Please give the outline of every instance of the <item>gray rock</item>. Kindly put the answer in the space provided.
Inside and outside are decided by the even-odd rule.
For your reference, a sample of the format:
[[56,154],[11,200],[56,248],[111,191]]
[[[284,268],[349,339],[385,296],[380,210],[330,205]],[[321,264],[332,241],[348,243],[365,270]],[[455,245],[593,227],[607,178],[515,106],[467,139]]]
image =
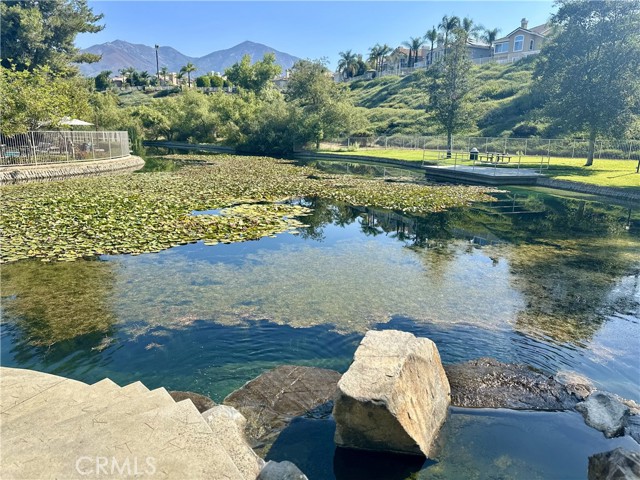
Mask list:
[[624,431],[629,415],[629,408],[621,403],[615,396],[604,392],[594,392],[584,401],[577,404],[576,409],[583,415],[586,424],[594,428],[603,432],[607,438],[610,438],[624,435]]
[[628,424],[625,430],[625,434],[631,436],[636,442],[640,444],[640,416],[635,415],[631,415],[628,420]]
[[337,383],[341,376],[339,372],[325,369],[297,366],[280,366],[261,375],[226,397],[223,403],[232,406],[241,412],[247,420],[246,434],[253,447],[260,452],[268,447],[282,430],[287,426],[293,417],[304,415],[331,400],[336,390]]
[[466,362],[445,366],[445,370],[451,387],[451,403],[456,406],[471,408],[499,408],[553,411],[571,409],[576,405],[577,399],[572,395],[557,381],[524,365],[511,364],[503,363],[491,358],[480,358]]
[[256,480],[308,480],[307,476],[301,471],[293,463],[286,461],[279,462],[269,461],[263,468]]
[[590,379],[573,371],[559,371],[554,377],[555,380],[564,386],[567,391],[581,401],[587,398],[595,389]]
[[417,338],[410,333],[389,330],[367,332],[355,354],[353,363],[338,383],[338,390],[334,404],[333,414],[336,422],[335,442],[338,446],[363,450],[384,451],[429,456],[432,447],[439,430],[446,417],[450,400],[450,389],[436,345],[428,338]]
[[615,450],[596,454],[589,457],[588,480],[636,480],[640,478],[640,453],[626,450],[622,448],[616,448]]
[[196,407],[200,413],[202,413],[210,409],[217,404],[207,396],[192,392],[182,391],[169,391],[169,393],[174,400],[174,401],[178,402],[189,398]]

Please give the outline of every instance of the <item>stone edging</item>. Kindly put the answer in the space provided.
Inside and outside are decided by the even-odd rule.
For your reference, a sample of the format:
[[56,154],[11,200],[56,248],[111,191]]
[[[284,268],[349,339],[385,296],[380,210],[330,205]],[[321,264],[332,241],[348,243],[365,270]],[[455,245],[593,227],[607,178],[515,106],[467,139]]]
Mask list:
[[[635,191],[622,188],[593,185],[584,183],[564,180],[558,180],[545,177],[538,177],[536,180],[536,186],[588,194],[611,197],[624,200],[640,201],[640,191]],[[311,158],[349,161],[349,160],[373,163],[376,164],[387,164],[421,169],[423,165],[419,162],[411,162],[380,157],[375,157],[352,155],[341,155],[329,153],[300,152],[294,155],[295,159],[311,159]]]
[[[622,188],[600,186],[583,183],[564,180],[557,180],[544,177],[537,178],[537,186],[571,191],[581,193],[605,196],[626,200],[635,200],[640,201],[640,191],[633,191]],[[640,174],[639,177],[640,182]]]
[[138,156],[129,156],[116,159],[82,162],[38,165],[13,166],[0,168],[0,185],[10,184],[28,181],[36,181],[61,179],[79,176],[89,176],[112,172],[116,172],[141,168],[144,164],[144,160]]

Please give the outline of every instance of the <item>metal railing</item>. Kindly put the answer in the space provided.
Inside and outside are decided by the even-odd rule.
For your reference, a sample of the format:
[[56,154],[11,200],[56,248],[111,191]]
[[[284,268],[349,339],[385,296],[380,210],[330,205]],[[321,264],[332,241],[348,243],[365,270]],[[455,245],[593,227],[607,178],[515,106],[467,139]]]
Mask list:
[[104,160],[125,157],[130,155],[128,135],[126,131],[34,131],[10,136],[0,135],[0,166],[33,165],[76,162]]
[[[451,151],[468,152],[475,147],[481,153],[492,153],[509,154],[527,157],[586,158],[589,144],[588,139],[553,139],[531,138],[487,137],[455,136],[452,141]],[[431,151],[437,154],[447,151],[447,140],[445,136],[374,136],[370,137],[353,137],[338,139],[326,143],[336,147],[355,151],[360,148],[373,149],[402,149],[421,150],[427,152]],[[640,139],[625,140],[609,139],[607,140],[598,140],[595,145],[594,158],[599,159],[640,160]]]

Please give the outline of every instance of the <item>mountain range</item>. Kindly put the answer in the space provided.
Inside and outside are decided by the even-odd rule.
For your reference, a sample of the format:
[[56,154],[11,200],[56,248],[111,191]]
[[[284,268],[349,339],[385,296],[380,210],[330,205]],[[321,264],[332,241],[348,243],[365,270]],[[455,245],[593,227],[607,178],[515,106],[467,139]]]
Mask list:
[[[158,50],[159,68],[166,66],[170,72],[177,72],[183,66],[190,62],[196,66],[196,77],[212,71],[221,72],[241,60],[244,55],[249,54],[253,61],[261,60],[266,53],[274,53],[278,64],[282,67],[283,71],[292,67],[299,58],[283,52],[278,51],[268,46],[250,41],[245,41],[231,48],[212,52],[202,57],[190,57],[169,46],[161,46]],[[110,70],[114,76],[122,69],[132,66],[139,71],[147,71],[154,76],[156,72],[156,53],[154,47],[140,44],[134,44],[120,40],[94,45],[81,51],[84,52],[101,55],[102,59],[97,63],[79,65],[81,73],[86,76],[94,76],[104,70]]]

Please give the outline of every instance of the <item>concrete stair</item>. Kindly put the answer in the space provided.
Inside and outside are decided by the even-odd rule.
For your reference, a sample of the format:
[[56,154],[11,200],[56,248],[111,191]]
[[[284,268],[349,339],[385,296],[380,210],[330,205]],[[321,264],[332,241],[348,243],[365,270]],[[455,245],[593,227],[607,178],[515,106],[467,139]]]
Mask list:
[[164,388],[149,391],[140,381],[121,387],[107,379],[92,385],[39,372],[0,367],[0,479],[124,477],[183,479],[256,479],[264,462],[250,449],[242,432],[244,418],[236,411],[225,406],[217,406],[207,412],[206,418],[201,415],[190,400],[175,402]]

